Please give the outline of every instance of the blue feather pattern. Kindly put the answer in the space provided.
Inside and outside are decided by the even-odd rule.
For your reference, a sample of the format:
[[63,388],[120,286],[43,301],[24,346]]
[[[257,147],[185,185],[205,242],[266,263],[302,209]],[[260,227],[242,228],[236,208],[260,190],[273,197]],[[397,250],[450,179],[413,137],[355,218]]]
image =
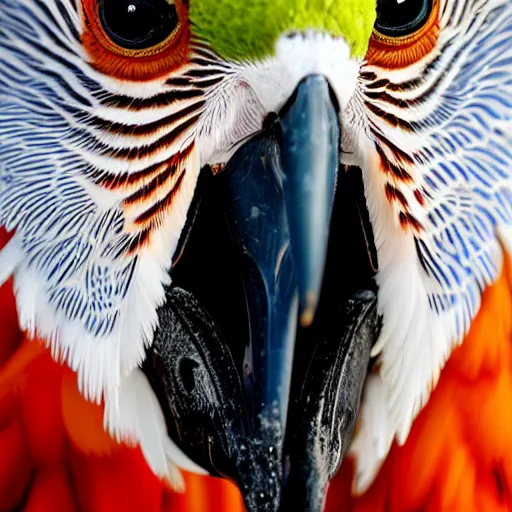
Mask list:
[[[73,0],[5,0],[0,3],[0,198],[0,225],[15,233],[14,240],[21,256],[14,268],[15,282],[19,281],[25,304],[20,304],[20,317],[29,329],[46,327],[41,334],[48,339],[56,351],[68,356],[71,366],[79,371],[87,395],[98,400],[107,382],[115,386],[120,374],[140,363],[155,326],[156,308],[163,297],[163,285],[168,281],[173,249],[185,219],[185,209],[178,208],[171,227],[157,242],[163,249],[147,258],[145,278],[140,277],[142,243],[160,228],[150,199],[144,197],[145,174],[166,188],[167,197],[173,197],[172,177],[184,175],[177,183],[196,179],[196,171],[187,168],[183,162],[191,153],[191,135],[204,100],[201,86],[196,87],[174,70],[177,86],[164,77],[156,84],[153,97],[131,97],[123,93],[126,88],[95,71],[88,62],[82,46],[80,9]],[[139,193],[143,200],[126,205],[124,200]],[[169,170],[169,161],[174,166],[159,183],[158,169]],[[144,282],[144,290],[135,283],[137,274]],[[175,142],[181,136],[188,146]],[[187,185],[187,194],[192,194],[193,186]]]
[[510,130],[512,118],[512,54],[510,42],[512,35],[512,8],[504,3],[488,14],[485,20],[475,19],[475,24],[468,24],[466,30],[458,35],[465,43],[453,58],[440,59],[438,68],[448,70],[453,66],[461,66],[456,75],[437,98],[436,106],[423,121],[424,127],[428,127],[426,140],[434,155],[420,150],[419,155],[425,163],[425,192],[430,199],[428,209],[428,221],[417,238],[417,250],[425,272],[439,284],[440,292],[429,293],[429,304],[438,312],[453,309],[456,313],[456,338],[460,339],[467,331],[479,307],[482,291],[495,280],[502,268],[496,233],[497,224],[512,225],[512,134]]

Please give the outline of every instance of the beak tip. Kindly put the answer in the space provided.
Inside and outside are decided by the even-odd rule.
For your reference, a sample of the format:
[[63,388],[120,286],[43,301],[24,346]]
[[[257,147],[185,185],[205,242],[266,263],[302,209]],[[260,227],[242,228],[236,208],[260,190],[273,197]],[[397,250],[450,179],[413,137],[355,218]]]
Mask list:
[[305,295],[303,305],[301,309],[300,319],[299,320],[301,327],[309,327],[312,323],[314,319],[316,311],[318,300],[318,295],[312,291],[308,291]]
[[313,75],[302,80],[298,85],[291,101],[280,113],[280,122],[281,128],[279,138],[281,173],[284,177],[282,183],[283,195],[289,228],[291,249],[299,294],[300,309],[299,324],[303,327],[308,327],[313,323],[322,285],[322,276],[326,258],[335,188],[339,163],[340,119],[330,93],[329,85],[325,76]]

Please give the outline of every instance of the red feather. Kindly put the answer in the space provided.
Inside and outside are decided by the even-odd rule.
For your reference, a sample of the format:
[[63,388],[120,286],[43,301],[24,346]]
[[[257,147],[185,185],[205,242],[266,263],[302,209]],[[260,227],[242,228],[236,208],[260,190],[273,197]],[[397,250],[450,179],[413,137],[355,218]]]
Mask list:
[[[27,512],[66,511],[97,512],[118,510],[124,512],[243,512],[240,497],[234,485],[220,479],[185,474],[186,493],[175,494],[149,470],[139,449],[119,445],[102,430],[102,408],[83,400],[77,389],[75,375],[68,369],[55,363],[47,350],[35,341],[27,341],[18,329],[11,281],[0,289],[0,511],[10,511],[17,505]],[[498,282],[484,293],[482,306],[463,345],[455,350],[441,374],[441,378],[428,403],[415,422],[404,447],[394,445],[374,483],[363,496],[351,496],[352,463],[347,459],[330,487],[326,511],[367,512],[448,512],[507,511],[512,509],[512,351],[512,260],[508,259]],[[0,231],[0,248],[7,240],[6,234]]]

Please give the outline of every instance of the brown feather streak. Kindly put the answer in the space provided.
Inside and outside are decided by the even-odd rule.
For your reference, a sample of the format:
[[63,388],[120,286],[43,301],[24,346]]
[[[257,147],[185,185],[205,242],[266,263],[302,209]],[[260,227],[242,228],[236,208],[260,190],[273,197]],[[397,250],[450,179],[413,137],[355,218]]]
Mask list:
[[[394,115],[383,110],[371,101],[367,101],[369,102],[365,102],[366,106],[376,115],[384,120],[389,124],[394,127],[399,127],[406,131],[414,131],[414,124],[401,119]],[[397,106],[404,107],[398,103],[404,100],[395,100]],[[367,93],[367,96],[372,95],[379,95],[382,93]]]
[[100,126],[104,130],[110,133],[128,135],[149,135],[157,131],[158,129],[170,126],[178,121],[182,118],[204,107],[205,101],[201,100],[189,106],[168,116],[146,124],[132,124],[134,125],[106,121],[102,119],[95,120],[95,124]]
[[184,90],[176,90],[159,94],[155,96],[147,98],[135,98],[128,96],[116,95],[108,97],[102,100],[102,105],[110,107],[120,108],[132,111],[138,111],[146,109],[151,109],[155,107],[169,106],[181,101],[187,100],[204,95],[203,91],[195,89],[188,89]]
[[408,208],[408,202],[406,198],[402,192],[398,188],[394,186],[390,183],[386,183],[385,189],[385,193],[387,198],[389,202],[395,201],[399,202],[404,208]]
[[134,185],[142,181],[145,181],[152,178],[155,174],[159,174],[165,171],[169,165],[176,161],[182,160],[188,157],[194,146],[193,144],[189,144],[186,148],[174,155],[170,163],[162,162],[152,165],[143,170],[137,172],[117,174],[104,171],[93,171],[90,175],[94,182],[94,183],[110,190],[115,190]]
[[109,148],[103,154],[110,157],[135,160],[149,156],[155,152],[162,149],[169,148],[181,134],[197,122],[197,121],[201,114],[198,114],[183,122],[166,135],[148,145],[139,147],[116,149]]
[[171,191],[162,199],[153,204],[153,205],[135,219],[135,223],[140,225],[150,223],[152,228],[153,226],[158,225],[158,221],[154,218],[172,206],[173,201],[181,186],[185,175],[185,171],[184,168],[176,180],[176,181]]

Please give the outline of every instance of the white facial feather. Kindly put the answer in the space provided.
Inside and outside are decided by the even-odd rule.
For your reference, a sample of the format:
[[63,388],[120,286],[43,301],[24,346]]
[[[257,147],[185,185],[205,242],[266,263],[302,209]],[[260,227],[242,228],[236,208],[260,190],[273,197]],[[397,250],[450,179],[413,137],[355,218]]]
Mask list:
[[[438,51],[429,56],[430,61],[439,56],[437,64],[416,87],[399,93],[389,90],[388,94],[404,100],[414,100],[401,116],[396,106],[375,100],[385,111],[417,123],[413,133],[408,133],[381,121],[379,125],[385,137],[407,153],[419,155],[413,165],[407,168],[412,177],[412,184],[395,182],[411,205],[411,187],[422,191],[426,203],[421,210],[412,210],[423,226],[419,233],[402,229],[397,221],[397,212],[384,195],[384,188],[389,178],[380,168],[380,161],[364,130],[355,139],[379,261],[377,278],[379,307],[383,316],[383,329],[371,355],[379,357],[379,379],[370,377],[365,390],[360,426],[351,449],[356,461],[355,492],[364,492],[372,482],[394,439],[403,445],[418,413],[427,401],[454,346],[462,342],[480,306],[481,294],[500,274],[503,262],[503,248],[511,252],[505,241],[512,226],[512,162],[510,158],[512,117],[508,104],[512,101],[512,88],[507,63],[512,53],[509,27],[512,20],[512,7],[510,2],[469,0],[463,12],[461,2],[445,0]],[[394,83],[407,82],[420,74],[424,62],[399,71],[378,70],[369,66],[365,71],[374,71],[380,79],[386,78]]]
[[[8,26],[1,42],[0,95],[9,101],[0,108],[0,223],[17,234],[0,253],[0,283],[13,273],[21,327],[47,338],[55,358],[64,358],[77,373],[83,394],[93,400],[105,399],[105,428],[119,437],[140,445],[152,469],[179,487],[180,477],[168,460],[201,473],[167,438],[162,413],[148,382],[137,368],[157,326],[156,308],[164,301],[164,286],[170,282],[168,272],[193,193],[199,169],[207,163],[225,163],[240,143],[259,130],[267,113],[280,110],[302,78],[314,73],[326,75],[339,101],[345,163],[361,166],[379,260],[379,305],[385,324],[374,352],[381,360],[380,374],[370,376],[365,389],[360,428],[351,448],[357,466],[357,491],[369,486],[395,437],[403,443],[419,410],[423,407],[451,350],[462,338],[479,306],[480,291],[497,277],[504,256],[495,232],[499,230],[503,245],[511,251],[512,187],[510,152],[511,116],[505,105],[512,101],[510,70],[503,67],[511,56],[510,35],[502,26],[512,18],[512,7],[508,0],[467,0],[466,18],[460,19],[463,1],[442,0],[443,26],[452,26],[440,35],[440,44],[460,40],[443,52],[442,80],[435,94],[420,107],[400,112],[396,107],[389,107],[394,114],[412,122],[419,118],[428,120],[409,134],[383,124],[383,133],[405,151],[441,150],[411,168],[414,183],[431,191],[425,208],[412,210],[428,226],[420,240],[439,268],[429,271],[419,259],[418,240],[396,222],[398,209],[389,203],[384,192],[386,177],[380,168],[359,70],[362,63],[351,59],[344,40],[314,33],[281,37],[274,56],[260,63],[218,63],[221,81],[206,92],[196,112],[198,95],[167,105],[128,112],[102,101],[123,94],[143,101],[167,91],[162,80],[134,84],[105,77],[92,69],[54,1],[45,2],[65,40],[66,57],[73,71],[60,61],[42,56],[32,43],[41,39],[49,49],[53,44],[37,21],[48,17],[34,2],[37,17],[17,9],[18,0],[4,0],[0,6],[0,16],[23,21]],[[136,263],[133,254],[114,260],[108,251],[133,229],[134,216],[145,210],[139,203],[128,212],[122,204],[131,191],[101,190],[91,180],[95,172],[107,172],[118,178],[167,161],[188,148],[192,148],[178,166],[185,176],[178,194],[152,234],[151,243],[138,249]],[[139,136],[90,130],[96,119],[138,127],[167,117],[183,108],[193,108],[198,123],[184,129],[173,141],[144,156],[142,148],[178,128],[179,120],[161,127],[159,133]],[[127,289],[103,306],[118,319],[113,328],[95,335],[86,316],[77,314],[80,308],[92,314],[98,310],[93,297],[123,283],[128,272]],[[449,245],[440,235],[462,233],[464,223],[475,220],[465,234],[480,258],[467,261],[447,251]],[[394,72],[369,68],[395,83],[420,76],[424,62]],[[452,199],[460,200],[440,229],[432,224]],[[410,93],[421,96],[437,81],[436,72]],[[76,28],[81,26],[73,2],[62,0]],[[141,149],[136,158],[118,157],[120,152]],[[447,284],[438,278],[449,266],[454,267]],[[87,76],[101,91],[93,93],[81,76]],[[30,63],[42,58],[46,74]],[[73,115],[74,109],[86,114],[86,121]],[[432,304],[444,301],[442,311],[436,311]],[[452,153],[447,150],[454,141],[459,145]],[[412,190],[404,190],[404,195],[412,201]],[[182,95],[193,86],[179,86]],[[439,174],[447,185],[439,187]],[[491,15],[498,8],[499,18]]]
[[115,417],[107,416],[114,411],[105,409],[104,425],[111,435],[118,440],[131,444],[136,440],[148,464],[155,474],[166,479],[175,490],[184,490],[184,481],[177,466],[188,471],[204,475],[209,474],[188,458],[168,436],[165,419],[158,401],[144,373],[138,369],[134,369],[129,376],[122,378],[119,389],[119,402]]

